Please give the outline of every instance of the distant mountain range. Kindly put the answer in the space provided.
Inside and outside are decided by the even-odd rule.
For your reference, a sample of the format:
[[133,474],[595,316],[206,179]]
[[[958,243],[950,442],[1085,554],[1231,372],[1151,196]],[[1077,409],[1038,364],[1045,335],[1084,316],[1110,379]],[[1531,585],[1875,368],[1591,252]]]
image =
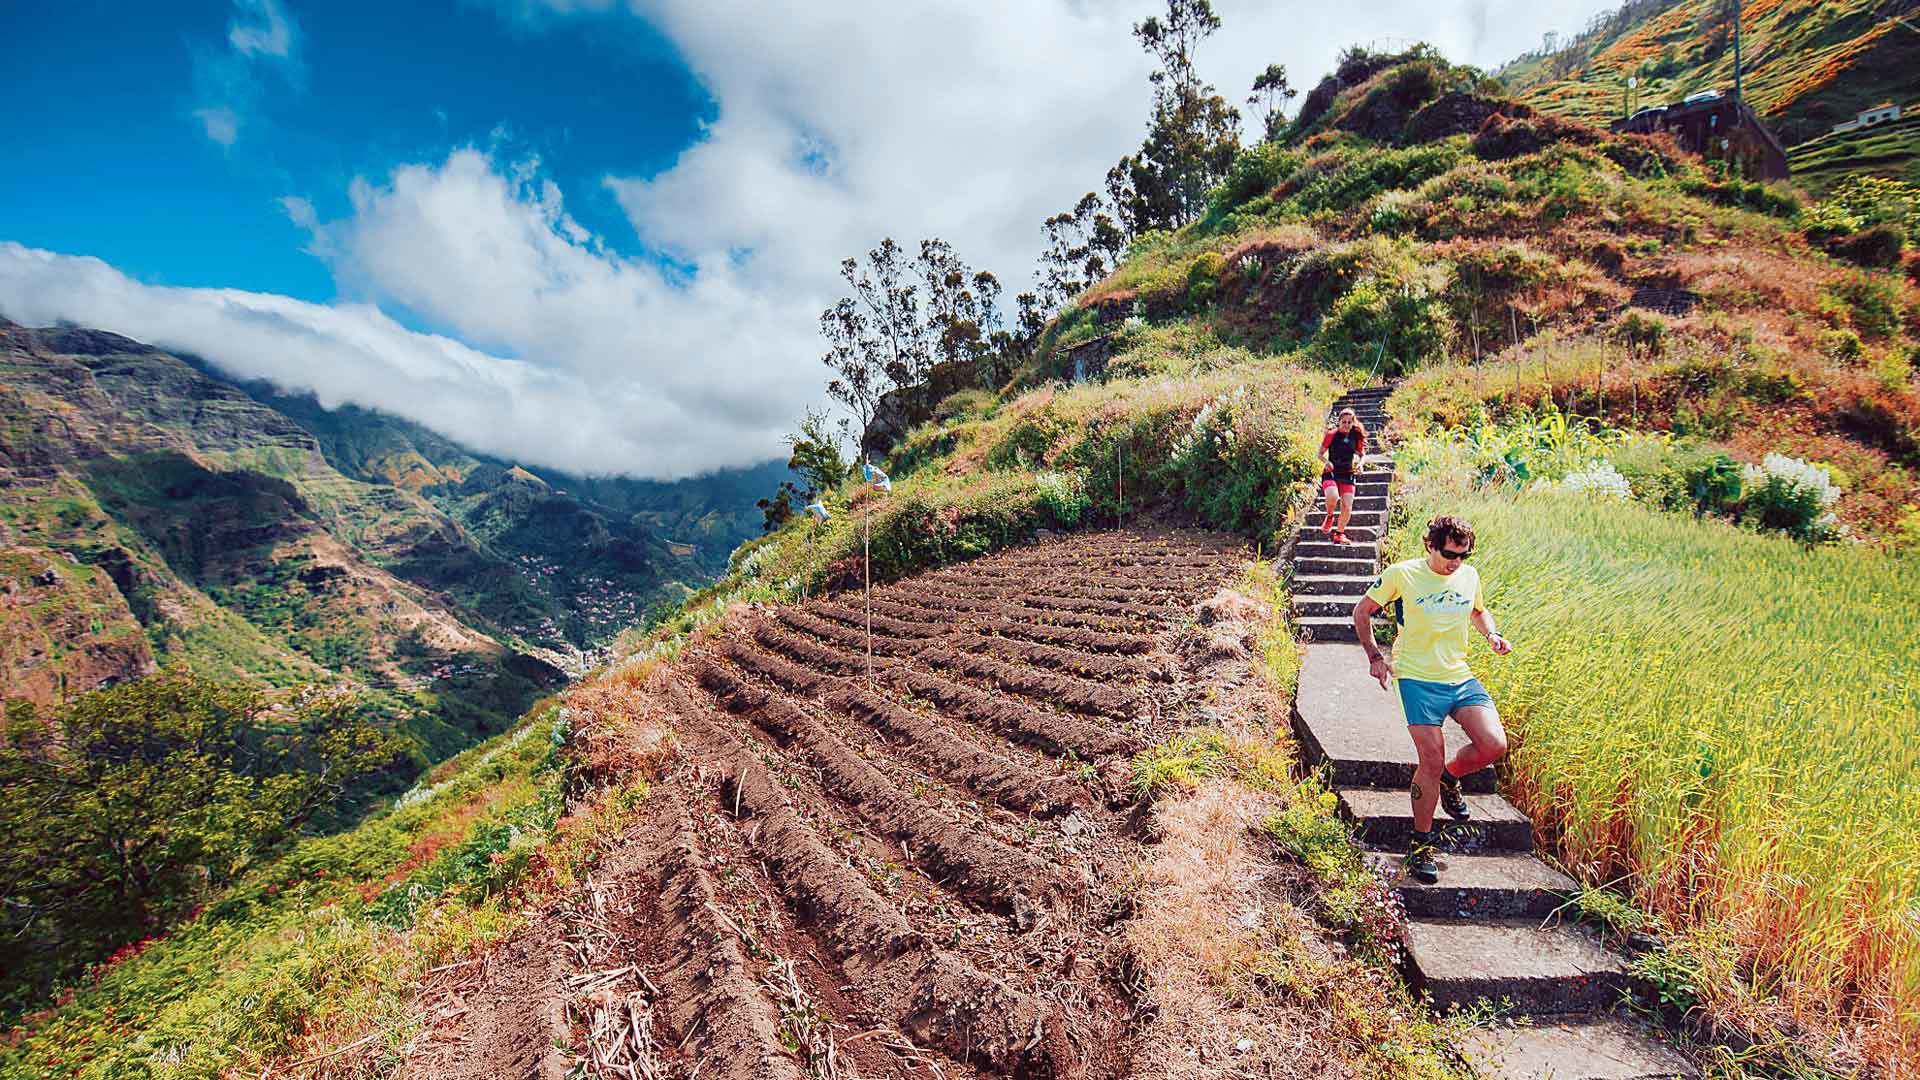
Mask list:
[[[1912,0],[1748,0],[1742,5],[1741,66],[1744,97],[1789,148],[1796,182],[1818,194],[1849,174],[1866,173],[1920,180],[1920,114],[1891,123],[1834,135],[1833,127],[1884,101],[1920,113],[1920,4]],[[1598,15],[1580,35],[1516,59],[1496,73],[1517,97],[1538,109],[1601,125],[1632,109],[1673,102],[1705,89],[1731,90],[1735,78],[1730,0],[1630,0],[1615,11]]]
[[675,483],[567,476],[478,455],[403,418],[350,406],[328,410],[311,397],[231,380],[209,365],[107,332],[69,327],[30,329],[0,319],[0,697],[48,703],[173,662],[216,675],[282,685],[316,681],[349,685],[412,737],[424,760],[437,759],[512,722],[530,702],[662,600],[676,599],[722,570],[732,549],[760,529],[755,501],[787,474],[782,462]]

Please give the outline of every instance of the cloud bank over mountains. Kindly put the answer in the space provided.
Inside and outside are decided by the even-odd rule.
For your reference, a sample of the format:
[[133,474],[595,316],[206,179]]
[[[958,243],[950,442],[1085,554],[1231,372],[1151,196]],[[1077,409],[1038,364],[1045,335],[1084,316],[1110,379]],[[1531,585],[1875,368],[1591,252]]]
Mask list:
[[[186,289],[141,283],[94,259],[0,243],[0,313],[25,324],[67,319],[199,354],[229,372],[408,416],[480,451],[569,471],[672,478],[773,457],[800,410],[822,398],[817,316],[838,294],[837,263],[890,235],[910,247],[926,235],[947,238],[968,261],[1001,274],[1010,294],[1026,286],[1045,217],[1099,186],[1108,165],[1139,142],[1148,109],[1147,63],[1128,30],[1156,4],[983,3],[930,6],[851,1],[778,18],[759,5],[688,0],[499,0],[497,16],[528,33],[555,19],[645,19],[666,35],[718,105],[704,136],[657,176],[604,176],[639,241],[595,235],[567,212],[564,194],[535,160],[512,160],[474,145],[351,180],[349,214],[322,221],[308,192],[290,191],[280,202],[333,272],[340,298],[330,305],[232,289]],[[1489,64],[1533,45],[1542,29],[1577,26],[1601,1],[1457,3],[1388,1],[1359,5],[1218,3],[1226,27],[1201,49],[1200,70],[1233,100],[1274,60],[1309,86],[1345,45],[1390,32],[1395,46],[1428,39],[1453,56]],[[293,15],[271,0],[240,0],[228,41],[235,62],[287,56],[300,36]],[[216,141],[244,137],[245,116],[195,116]]]

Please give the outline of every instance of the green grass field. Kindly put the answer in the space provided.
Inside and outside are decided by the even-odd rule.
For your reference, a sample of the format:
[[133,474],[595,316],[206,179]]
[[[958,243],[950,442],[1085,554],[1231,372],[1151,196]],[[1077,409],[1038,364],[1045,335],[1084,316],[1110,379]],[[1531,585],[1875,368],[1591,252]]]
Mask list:
[[1517,651],[1502,661],[1476,646],[1475,665],[1516,737],[1511,788],[1524,809],[1558,830],[1557,854],[1589,884],[1617,883],[1670,926],[1697,965],[1703,1005],[1744,1012],[1772,992],[1797,1016],[1836,1010],[1859,1019],[1861,1030],[1911,1046],[1920,1033],[1920,619],[1920,563],[1847,547],[1814,549],[1632,504],[1606,504],[1564,495],[1510,497],[1452,493],[1429,481],[1411,493],[1409,523],[1395,538],[1402,556],[1418,551],[1420,525],[1442,510],[1466,514],[1478,530],[1477,558],[1495,615]]

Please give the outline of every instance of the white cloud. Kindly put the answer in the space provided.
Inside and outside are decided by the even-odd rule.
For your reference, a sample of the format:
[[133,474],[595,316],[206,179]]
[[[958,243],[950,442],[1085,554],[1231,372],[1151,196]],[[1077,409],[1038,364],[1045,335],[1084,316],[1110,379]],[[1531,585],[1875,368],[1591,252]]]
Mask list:
[[209,107],[195,110],[193,114],[196,119],[200,120],[207,137],[214,142],[224,147],[232,147],[238,138],[239,118],[232,109],[224,107]]
[[194,93],[202,104],[191,112],[210,140],[230,149],[258,115],[263,90],[259,69],[268,68],[296,84],[301,76],[297,45],[298,27],[276,0],[234,0],[235,12],[228,26],[227,49],[205,41],[191,44]]
[[411,417],[476,450],[586,474],[620,468],[675,479],[719,466],[765,460],[746,446],[765,446],[765,432],[749,426],[728,426],[709,402],[693,401],[698,416],[691,422],[683,408],[639,381],[603,385],[574,373],[481,352],[450,338],[411,331],[369,304],[346,303],[329,306],[238,290],[173,288],[139,283],[97,259],[69,256],[0,241],[0,311],[17,322],[38,326],[71,317],[173,349],[195,353],[234,374],[271,380],[284,387],[312,389],[329,408],[350,401]]
[[[644,18],[664,32],[718,104],[716,118],[670,168],[652,177],[610,176],[604,180],[652,251],[695,269],[690,277],[614,249],[574,219],[536,161],[503,162],[472,148],[351,183],[351,214],[323,223],[306,199],[289,195],[281,205],[332,267],[346,302],[331,308],[245,292],[165,289],[138,284],[94,261],[0,247],[0,309],[23,321],[64,317],[195,351],[231,370],[410,416],[483,451],[573,470],[672,476],[771,457],[800,409],[822,397],[817,314],[839,294],[838,262],[890,235],[907,246],[934,234],[952,241],[963,257],[1023,289],[1039,247],[1041,220],[1100,184],[1108,165],[1140,142],[1150,96],[1147,61],[1128,30],[1157,5],[985,0],[936,6],[857,0],[778,17],[742,0],[492,0],[503,16],[536,31],[559,18]],[[1282,62],[1305,91],[1348,44],[1431,42],[1453,58],[1490,66],[1537,43],[1542,30],[1572,31],[1610,0],[1363,0],[1341,5],[1220,0],[1224,29],[1200,49],[1201,72],[1236,102],[1267,63]],[[261,34],[227,58],[269,55],[275,20],[247,22]],[[380,308],[444,331],[446,338],[408,332]],[[240,0],[242,15],[280,9]]]
[[228,39],[235,51],[244,56],[264,55],[284,59],[291,55],[294,35],[293,25],[277,0],[235,0],[236,14],[229,24]]

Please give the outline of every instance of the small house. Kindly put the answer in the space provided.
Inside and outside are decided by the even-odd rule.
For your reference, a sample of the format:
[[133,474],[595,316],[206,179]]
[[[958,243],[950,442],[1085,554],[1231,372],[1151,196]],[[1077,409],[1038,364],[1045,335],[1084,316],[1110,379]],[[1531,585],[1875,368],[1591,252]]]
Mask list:
[[1901,115],[1901,107],[1897,104],[1889,102],[1884,102],[1858,113],[1858,124],[1862,127],[1872,126],[1885,122],[1898,120]]
[[1882,103],[1860,111],[1853,120],[1834,125],[1831,133],[1840,134],[1899,120],[1903,114],[1902,108],[1899,104],[1891,102]]

